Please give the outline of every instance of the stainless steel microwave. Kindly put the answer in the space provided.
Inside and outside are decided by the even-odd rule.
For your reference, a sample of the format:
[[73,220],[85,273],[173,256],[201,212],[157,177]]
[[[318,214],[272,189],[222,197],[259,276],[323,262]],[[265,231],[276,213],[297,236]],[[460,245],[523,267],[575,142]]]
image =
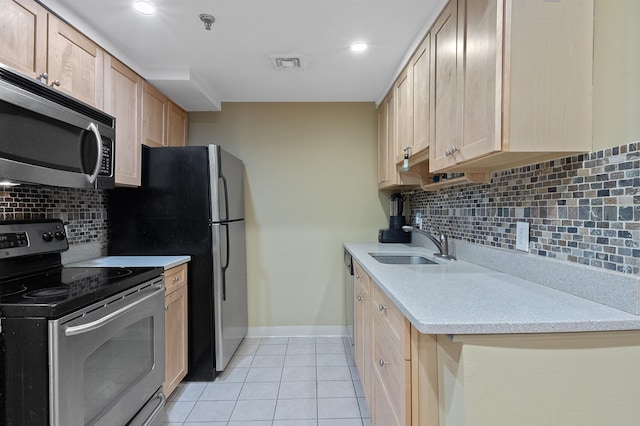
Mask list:
[[77,100],[35,79],[24,75],[0,63],[0,180],[6,181],[76,188],[114,188],[115,136],[115,118],[91,106]]

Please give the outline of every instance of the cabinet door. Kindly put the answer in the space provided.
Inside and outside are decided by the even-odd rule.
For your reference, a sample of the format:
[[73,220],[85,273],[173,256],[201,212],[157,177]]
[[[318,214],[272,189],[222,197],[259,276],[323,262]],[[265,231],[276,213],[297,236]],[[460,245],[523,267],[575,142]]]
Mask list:
[[463,61],[462,84],[463,92],[462,139],[458,147],[460,151],[454,154],[457,162],[465,161],[502,150],[501,127],[502,97],[502,15],[502,0],[466,0],[460,2],[458,23],[463,39]]
[[116,118],[116,171],[115,179],[116,185],[135,186],[141,186],[141,149],[143,78],[114,58],[107,54],[105,58],[105,111]]
[[429,158],[429,171],[437,171],[455,164],[455,157],[450,154],[452,147],[456,146],[459,130],[461,101],[458,89],[458,34],[457,11],[457,0],[451,0],[436,21],[431,31],[431,72],[432,82],[430,99],[431,103],[431,121],[430,126],[431,142]]
[[47,13],[45,9],[33,0],[0,0],[0,62],[5,64],[35,78],[46,71],[47,21]]
[[48,18],[48,84],[52,85],[78,99],[97,108],[103,108],[103,93],[104,53],[96,44],[74,29],[49,13]]
[[368,276],[357,263],[354,263],[354,337],[354,343],[355,361],[364,391],[369,401],[372,396],[371,360],[373,347],[372,344],[372,330],[370,302],[370,284]]
[[168,98],[161,92],[149,84],[145,83],[144,86],[143,109],[143,144],[152,147],[157,147],[166,145],[166,140],[168,105]]
[[187,112],[171,101],[168,101],[167,130],[167,146],[186,146],[187,142],[188,116]]
[[165,381],[163,387],[165,395],[169,395],[186,375],[188,366],[187,347],[187,286],[184,285],[165,297]]
[[413,109],[413,146],[412,155],[418,154],[429,147],[430,102],[429,103],[430,91],[430,82],[431,76],[430,63],[431,59],[430,54],[430,49],[431,37],[429,32],[414,55],[411,64],[413,91],[412,89]]
[[392,90],[390,93],[380,105],[378,109],[378,189],[384,189],[396,186],[401,183],[399,173],[396,166],[396,139],[394,122],[395,114],[395,107],[394,106],[395,98]]
[[[395,163],[402,161],[405,148],[413,149],[413,99],[412,92],[413,88],[412,75],[412,69],[409,65],[401,74],[397,80],[394,88],[396,101],[395,116],[396,146],[394,151],[395,155]],[[409,154],[413,154],[412,150]]]
[[393,96],[389,96],[381,103],[377,111],[378,115],[378,189],[384,189],[398,184],[397,172],[395,170],[395,154],[393,140],[394,140],[391,129],[393,125],[390,115],[393,114]]

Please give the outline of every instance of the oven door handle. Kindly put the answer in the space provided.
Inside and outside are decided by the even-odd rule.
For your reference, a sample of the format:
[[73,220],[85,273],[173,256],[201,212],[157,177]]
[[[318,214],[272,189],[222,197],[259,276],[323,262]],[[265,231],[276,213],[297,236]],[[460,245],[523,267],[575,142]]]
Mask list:
[[85,324],[74,326],[65,326],[64,329],[65,336],[73,336],[89,332],[97,329],[103,326],[107,323],[125,314],[140,304],[154,297],[159,293],[164,293],[164,286],[160,286],[151,293],[137,300],[98,319]]

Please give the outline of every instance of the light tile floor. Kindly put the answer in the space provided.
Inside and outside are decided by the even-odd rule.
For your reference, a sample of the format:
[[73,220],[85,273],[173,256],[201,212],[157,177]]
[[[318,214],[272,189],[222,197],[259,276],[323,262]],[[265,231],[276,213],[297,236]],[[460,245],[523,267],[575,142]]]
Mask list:
[[371,422],[362,388],[353,360],[353,348],[346,337],[271,337],[267,338],[247,338],[241,344],[226,370],[212,382],[182,382],[167,401],[164,426],[370,426]]

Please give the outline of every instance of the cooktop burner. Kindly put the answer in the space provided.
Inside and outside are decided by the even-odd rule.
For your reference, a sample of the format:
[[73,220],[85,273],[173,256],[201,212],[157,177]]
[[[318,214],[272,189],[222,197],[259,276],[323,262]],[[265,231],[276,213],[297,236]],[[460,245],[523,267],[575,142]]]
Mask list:
[[27,298],[38,299],[65,299],[70,289],[66,287],[53,287],[40,290],[30,291],[32,292],[25,293],[23,297]]
[[0,286],[0,298],[23,292],[26,290],[26,286],[13,285],[9,285],[7,286]]

